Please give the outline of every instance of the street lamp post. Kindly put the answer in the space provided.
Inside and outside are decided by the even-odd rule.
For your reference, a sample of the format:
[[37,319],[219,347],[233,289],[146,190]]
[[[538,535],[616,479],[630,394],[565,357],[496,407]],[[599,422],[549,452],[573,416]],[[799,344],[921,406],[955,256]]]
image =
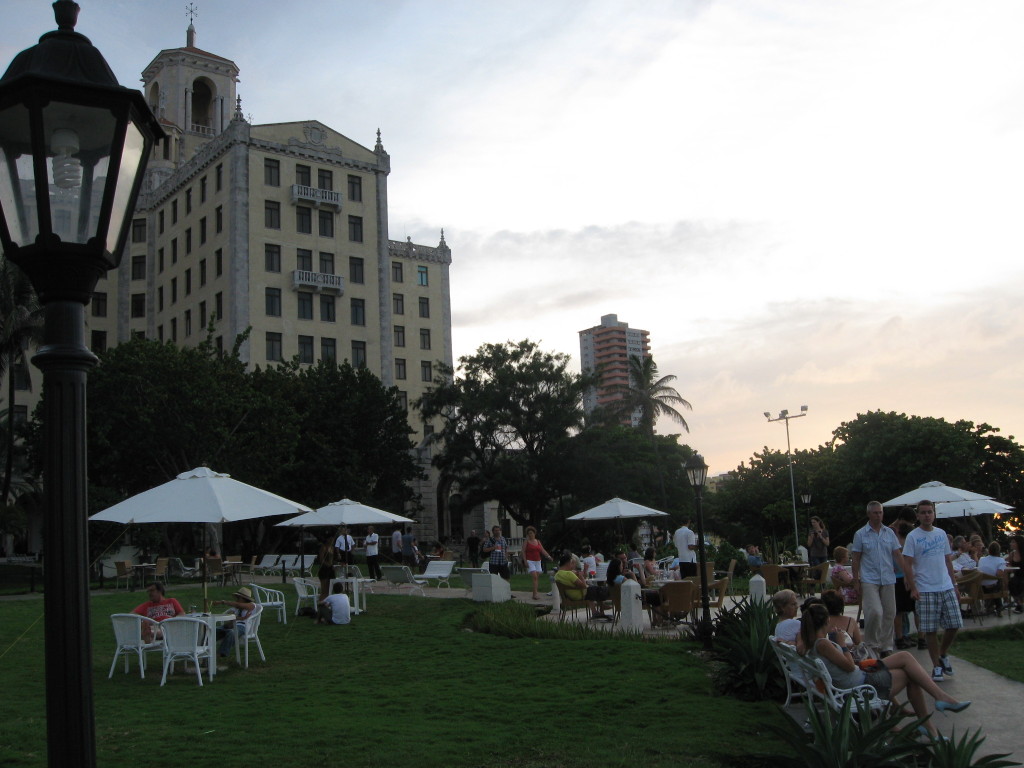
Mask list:
[[706,556],[702,506],[702,494],[706,479],[708,468],[700,454],[694,454],[683,464],[696,497],[697,518],[698,554],[701,594],[702,615],[698,625],[698,633],[703,643],[703,647],[706,652],[712,650],[712,624],[710,612],[709,593],[707,579]]
[[808,408],[805,404],[800,407],[801,413],[794,415],[790,415],[788,410],[782,410],[777,418],[772,418],[769,412],[763,412],[769,423],[770,422],[784,421],[786,426],[787,446],[787,455],[791,487],[792,508],[794,528],[794,553],[796,547],[800,547],[800,540],[798,528],[796,498],[792,456],[790,443],[789,422],[792,419],[799,418],[806,415]]
[[80,6],[71,0],[53,2],[58,29],[41,36],[39,44],[17,54],[0,81],[0,239],[5,257],[25,271],[45,308],[44,339],[32,362],[43,371],[45,606],[46,705],[49,766],[95,766],[95,742],[91,679],[92,659],[89,625],[89,572],[87,534],[86,373],[98,361],[85,344],[85,309],[102,274],[119,264],[148,157],[154,143],[164,136],[140,92],[121,87],[98,50],[74,28]]

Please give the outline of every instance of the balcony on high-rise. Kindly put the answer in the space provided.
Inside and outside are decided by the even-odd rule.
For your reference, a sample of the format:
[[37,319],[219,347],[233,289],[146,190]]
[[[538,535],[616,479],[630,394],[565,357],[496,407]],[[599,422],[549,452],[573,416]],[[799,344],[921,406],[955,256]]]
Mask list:
[[291,186],[291,200],[292,204],[303,203],[310,203],[318,207],[330,207],[336,210],[341,210],[341,197],[340,192],[303,185],[295,184]]

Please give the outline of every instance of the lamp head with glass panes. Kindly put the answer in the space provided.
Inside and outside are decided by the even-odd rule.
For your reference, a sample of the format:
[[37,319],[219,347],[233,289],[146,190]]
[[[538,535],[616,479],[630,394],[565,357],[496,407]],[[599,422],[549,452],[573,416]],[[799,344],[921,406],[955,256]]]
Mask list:
[[53,5],[58,29],[41,36],[39,44],[17,54],[0,82],[0,238],[5,256],[26,271],[42,301],[75,300],[87,303],[100,276],[120,262],[150,150],[165,135],[140,92],[121,87],[102,56],[86,37],[74,31],[79,7],[73,0],[57,0]]

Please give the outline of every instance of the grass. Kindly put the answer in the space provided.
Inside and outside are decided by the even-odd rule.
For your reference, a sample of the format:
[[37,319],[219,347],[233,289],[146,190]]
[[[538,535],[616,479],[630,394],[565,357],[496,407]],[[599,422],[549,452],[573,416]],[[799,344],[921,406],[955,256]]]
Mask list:
[[969,631],[960,631],[950,652],[972,663],[1015,681],[1024,683],[1024,656],[1021,652],[1021,645],[1024,640],[1024,624],[1015,624]]
[[[774,765],[786,749],[775,733],[779,720],[775,705],[713,696],[704,665],[689,642],[650,642],[578,634],[569,638],[528,636],[521,616],[487,618],[488,627],[515,626],[514,637],[470,630],[471,619],[479,607],[468,600],[379,595],[370,597],[370,610],[345,627],[318,627],[310,619],[290,619],[286,627],[267,617],[260,632],[269,662],[255,661],[248,671],[231,666],[201,690],[189,676],[177,675],[161,690],[156,655],[144,681],[133,664],[127,676],[120,665],[110,681],[106,676],[114,648],[108,614],[131,609],[144,595],[95,595],[92,600],[96,724],[99,765],[136,765],[144,755],[147,766],[183,765],[249,768],[254,760],[280,768],[304,768],[328,761],[358,768],[473,768],[586,768],[642,765],[647,768],[685,764],[701,768]],[[6,692],[0,704],[0,765],[22,768],[46,765],[41,599],[0,601],[0,675]],[[176,595],[187,605],[193,598],[183,589]],[[216,589],[210,596],[226,595],[230,590]]]

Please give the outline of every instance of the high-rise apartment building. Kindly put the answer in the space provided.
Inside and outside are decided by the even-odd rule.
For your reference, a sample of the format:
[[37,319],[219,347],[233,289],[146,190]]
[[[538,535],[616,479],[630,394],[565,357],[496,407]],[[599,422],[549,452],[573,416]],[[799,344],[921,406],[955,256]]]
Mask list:
[[[584,408],[588,414],[597,408],[606,406],[622,396],[614,392],[615,387],[629,384],[629,372],[628,361],[631,356],[650,357],[649,331],[631,328],[627,323],[619,322],[616,314],[602,315],[600,325],[579,332],[580,342],[581,369],[584,373],[599,372],[600,377],[598,386],[587,390],[584,396]],[[635,413],[632,418],[623,418],[623,424],[636,426],[639,416]]]
[[[236,90],[239,68],[230,60],[195,47],[195,27],[188,26],[186,47],[162,50],[142,72],[143,93],[168,136],[151,158],[122,265],[101,280],[88,313],[87,341],[96,352],[137,335],[187,346],[198,345],[211,329],[217,348],[230,349],[239,333],[252,329],[240,355],[251,368],[296,359],[303,365],[331,359],[368,367],[387,386],[397,386],[407,407],[431,385],[438,361],[453,364],[449,272],[451,253],[442,231],[437,245],[428,246],[388,239],[388,180],[392,164],[378,132],[373,148],[361,145],[316,120],[254,125],[245,119]],[[424,504],[422,537],[449,533],[450,523],[435,520],[436,482],[428,481],[416,489]],[[421,444],[430,427],[412,417],[413,439]],[[424,469],[429,471],[427,449],[420,448]]]

